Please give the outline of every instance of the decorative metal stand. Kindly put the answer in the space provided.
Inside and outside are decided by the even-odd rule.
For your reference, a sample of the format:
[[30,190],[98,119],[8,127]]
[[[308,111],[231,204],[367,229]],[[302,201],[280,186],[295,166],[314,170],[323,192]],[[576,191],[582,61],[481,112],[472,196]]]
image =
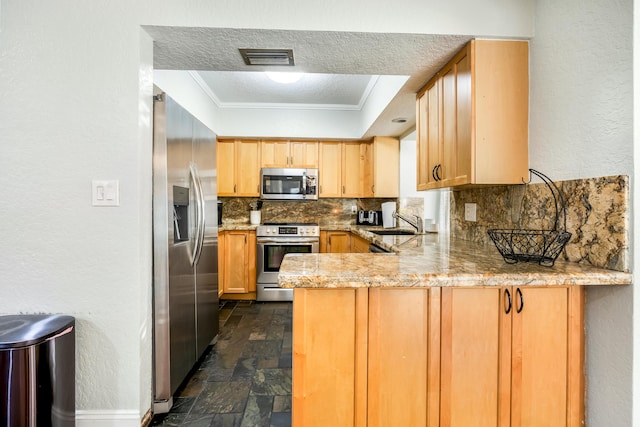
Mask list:
[[[543,266],[551,267],[571,237],[571,233],[566,231],[566,205],[564,197],[556,185],[545,175],[533,169],[529,169],[530,175],[528,184],[531,180],[531,175],[537,176],[546,184],[553,196],[555,205],[555,220],[552,230],[503,229],[491,229],[487,232],[507,264],[514,264],[520,261],[525,262],[536,262]],[[563,228],[559,230],[559,202],[563,212]]]

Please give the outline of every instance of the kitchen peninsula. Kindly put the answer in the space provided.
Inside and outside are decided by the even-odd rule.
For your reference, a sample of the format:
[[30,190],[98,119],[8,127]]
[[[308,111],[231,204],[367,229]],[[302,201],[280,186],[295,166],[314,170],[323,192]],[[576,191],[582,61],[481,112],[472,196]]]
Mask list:
[[281,287],[294,288],[293,385],[293,426],[386,426],[390,425],[453,426],[486,425],[531,425],[578,426],[584,424],[584,286],[630,285],[632,274],[561,261],[551,268],[529,263],[506,264],[494,247],[453,239],[435,234],[411,236],[377,236],[360,229],[351,229],[357,235],[392,250],[396,254],[323,254],[287,255],[281,266],[279,281]]

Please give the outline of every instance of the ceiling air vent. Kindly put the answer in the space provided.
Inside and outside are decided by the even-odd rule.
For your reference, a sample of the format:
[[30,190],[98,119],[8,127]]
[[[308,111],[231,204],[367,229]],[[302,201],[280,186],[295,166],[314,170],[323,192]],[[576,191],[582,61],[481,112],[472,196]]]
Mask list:
[[246,65],[254,65],[265,66],[269,65],[284,66],[294,66],[293,49],[239,49]]

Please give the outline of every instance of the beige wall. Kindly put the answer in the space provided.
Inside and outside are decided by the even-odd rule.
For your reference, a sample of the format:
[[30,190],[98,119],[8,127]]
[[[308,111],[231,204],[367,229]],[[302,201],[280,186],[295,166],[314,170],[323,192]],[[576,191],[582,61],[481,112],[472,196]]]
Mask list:
[[[531,43],[530,165],[557,180],[588,178],[620,174],[634,176],[633,157],[633,1],[629,0],[619,2],[571,0],[567,1],[537,0],[535,16],[535,35]],[[634,335],[633,329],[634,287],[618,288],[590,288],[587,293],[586,316],[587,344],[587,426],[632,426],[633,399],[632,386]],[[631,241],[638,237],[637,230]]]

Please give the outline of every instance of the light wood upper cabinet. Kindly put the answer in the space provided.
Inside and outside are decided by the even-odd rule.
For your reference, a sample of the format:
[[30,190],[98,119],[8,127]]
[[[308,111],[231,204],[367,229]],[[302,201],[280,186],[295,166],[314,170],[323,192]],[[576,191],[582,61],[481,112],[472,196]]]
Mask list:
[[342,197],[373,197],[373,151],[371,143],[358,141],[342,142]]
[[220,285],[223,294],[244,294],[256,291],[256,238],[255,231],[230,230],[219,233],[219,242],[222,242],[219,248],[219,279]]
[[235,149],[236,145],[236,141],[232,140],[217,140],[217,155],[216,159],[217,163],[217,188],[218,196],[236,195],[237,190],[236,177],[236,154]]
[[516,184],[528,177],[528,96],[529,90],[528,65],[528,41],[473,40],[458,53],[427,84],[417,95],[417,140],[418,162],[417,166],[418,190],[476,184]]
[[326,141],[264,140],[218,139],[217,149],[218,196],[226,197],[235,196],[256,197],[260,195],[260,167],[295,168],[319,168],[319,197],[325,198],[398,197],[399,187],[399,139],[387,137],[376,137],[367,141]]
[[426,190],[433,187],[438,179],[436,174],[441,173],[437,166],[443,164],[443,141],[440,131],[441,127],[440,122],[441,113],[440,108],[441,89],[442,85],[440,80],[433,80],[430,85],[425,88],[424,96],[418,98],[417,107],[417,170],[417,190]]
[[582,426],[584,419],[584,406],[583,289],[578,287],[442,288],[441,306],[440,397],[440,422],[453,427],[475,425],[482,419],[482,425],[501,426]]
[[218,185],[218,196],[227,196],[256,197],[260,195],[260,142],[257,140],[229,140],[219,139],[217,142],[217,163]]
[[395,198],[399,196],[400,154],[400,144],[399,139],[391,137],[374,137],[372,144],[373,150],[372,154],[373,158],[373,190],[372,197],[385,198]]
[[337,198],[342,197],[342,143],[338,141],[322,141],[319,145],[319,197],[332,198]]
[[261,167],[282,168],[289,167],[289,141],[283,140],[262,140],[260,144],[261,146]]
[[264,140],[261,143],[261,151],[262,167],[283,168],[318,168],[318,142],[314,141]]
[[319,197],[332,198],[346,197],[353,198],[380,197],[397,197],[399,192],[399,140],[391,137],[376,137],[371,140],[363,141],[323,141],[319,143]]
[[292,141],[290,143],[290,147],[291,167],[298,168],[318,168],[318,141]]

